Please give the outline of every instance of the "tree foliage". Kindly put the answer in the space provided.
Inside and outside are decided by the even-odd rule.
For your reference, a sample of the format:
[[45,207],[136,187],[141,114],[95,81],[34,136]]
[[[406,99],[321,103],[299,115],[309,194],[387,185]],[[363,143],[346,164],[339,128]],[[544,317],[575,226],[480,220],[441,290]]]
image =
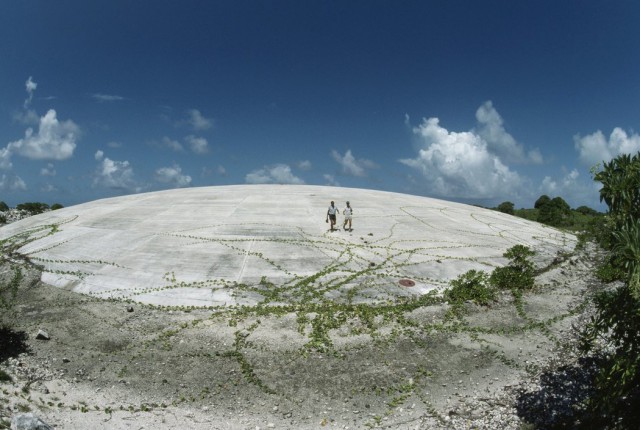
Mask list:
[[541,195],[536,201],[534,204],[534,208],[536,209],[540,209],[541,207],[545,205],[551,201],[551,199],[549,196],[545,195]]
[[[556,197],[539,206],[539,210],[538,221],[542,223],[557,227],[568,226],[571,222],[571,208],[562,197]],[[540,199],[538,199],[537,204]]]
[[633,156],[626,154],[621,155],[607,163],[605,162],[602,169],[594,174],[594,180],[599,182],[603,185],[600,190],[600,202],[604,201],[608,206],[610,214],[616,221],[620,225],[630,221],[640,219],[640,153]]
[[626,284],[613,291],[604,292],[595,298],[597,313],[583,337],[583,347],[585,351],[599,351],[602,361],[596,383],[596,390],[589,403],[590,413],[603,422],[597,424],[602,428],[633,428],[637,423],[640,407],[640,153],[633,156],[624,154],[604,164],[602,169],[593,176],[595,180],[601,182],[600,197],[608,206],[611,230],[610,241],[610,262],[615,262],[615,268],[623,271]]
[[26,211],[34,215],[42,213],[50,209],[49,205],[45,203],[37,202],[27,202],[16,205],[16,209]]
[[9,210],[9,208],[7,204],[3,201],[0,201],[0,211],[5,212]]
[[497,210],[503,213],[514,215],[514,203],[513,203],[509,201],[506,201],[501,203],[497,206]]

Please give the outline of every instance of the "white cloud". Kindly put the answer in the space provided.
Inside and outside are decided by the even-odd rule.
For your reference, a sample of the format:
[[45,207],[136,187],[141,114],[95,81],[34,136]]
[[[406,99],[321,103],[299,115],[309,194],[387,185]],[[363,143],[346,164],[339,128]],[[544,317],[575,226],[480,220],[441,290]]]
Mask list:
[[218,175],[222,176],[226,176],[227,175],[227,171],[225,167],[219,164],[216,170],[218,174]]
[[264,168],[256,170],[246,175],[245,179],[246,183],[257,184],[275,183],[280,184],[304,184],[303,180],[292,174],[290,166],[283,164],[278,164],[271,166],[265,166]]
[[592,166],[598,163],[607,162],[622,154],[634,154],[640,151],[640,135],[634,133],[629,136],[625,131],[618,127],[615,127],[607,140],[603,133],[599,130],[592,134],[582,137],[577,134],[574,138],[575,147],[579,154],[580,161],[586,165]]
[[347,150],[344,156],[340,155],[336,150],[332,150],[331,154],[335,161],[341,165],[343,173],[351,176],[362,177],[367,176],[366,170],[370,169],[378,167],[374,162],[364,159],[356,159],[352,154],[351,150]]
[[35,134],[33,128],[28,128],[25,133],[25,138],[9,143],[8,148],[12,153],[16,153],[30,159],[47,159],[62,160],[70,158],[73,154],[79,134],[79,127],[71,120],[60,122],[56,117],[56,110],[50,109],[40,120],[38,131]]
[[58,188],[51,184],[46,184],[42,186],[41,186],[40,190],[43,192],[45,192],[49,193],[58,191]]
[[36,125],[40,122],[40,118],[35,110],[29,109],[24,110],[26,111],[17,112],[13,114],[13,120],[20,123],[27,125]]
[[204,154],[208,152],[208,143],[206,139],[201,137],[197,137],[192,135],[190,135],[185,138],[185,140],[189,145],[192,151],[197,154]]
[[115,95],[109,95],[97,93],[91,95],[91,97],[98,101],[99,102],[112,102],[125,100],[125,98],[121,96]]
[[185,150],[184,149],[181,143],[176,140],[171,139],[168,137],[163,137],[162,140],[162,145],[173,150],[177,152],[181,152]]
[[12,168],[11,156],[11,152],[8,147],[0,149],[0,169],[7,170]]
[[105,157],[103,151],[97,151],[95,155],[95,159],[100,162],[95,172],[93,185],[97,187],[101,187],[129,192],[136,192],[140,191],[140,187],[135,183],[133,169],[128,161],[115,161]]
[[56,175],[56,171],[53,164],[52,163],[48,163],[47,166],[41,169],[40,174],[43,176],[54,176]]
[[573,169],[570,171],[566,172],[559,178],[554,178],[547,176],[543,179],[538,189],[540,195],[545,194],[552,197],[560,196],[571,205],[579,206],[587,204],[597,209],[602,209],[595,196],[598,194],[600,184],[589,179],[585,180],[581,177],[577,169]]
[[518,174],[510,170],[500,159],[497,155],[491,153],[485,140],[480,136],[472,132],[451,132],[440,126],[438,118],[424,119],[420,126],[414,128],[413,132],[421,139],[422,147],[415,159],[403,159],[398,161],[406,165],[421,171],[426,180],[425,187],[436,195],[454,198],[494,198],[500,196],[506,197],[517,192],[521,185],[522,181]]
[[479,125],[476,133],[487,143],[488,150],[496,155],[508,163],[527,163],[529,162],[538,164],[542,163],[542,156],[537,149],[531,151],[525,155],[525,151],[523,145],[519,144],[505,129],[503,123],[503,119],[493,106],[492,101],[487,101],[476,110],[476,118]]
[[0,178],[0,190],[7,191],[23,191],[27,189],[26,183],[18,176],[11,174],[3,174]]
[[327,185],[332,186],[340,186],[340,183],[336,180],[334,176],[330,174],[324,174],[323,177],[325,180]]
[[164,167],[160,168],[155,171],[155,176],[157,181],[162,183],[169,184],[177,188],[186,187],[190,185],[192,178],[187,175],[183,175],[180,166],[175,165],[172,167]]
[[204,117],[199,110],[193,109],[188,111],[188,122],[194,130],[205,130],[210,129],[213,125],[213,120]]
[[577,180],[579,177],[579,172],[575,169],[574,169],[558,180],[560,181],[555,180],[549,176],[545,176],[542,182],[540,189],[541,193],[555,196],[562,194],[570,194],[578,184]]
[[33,98],[33,94],[37,88],[37,83],[33,81],[31,76],[30,76],[25,83],[26,90],[28,94],[28,98],[24,101],[24,108],[27,109],[29,105],[30,105]]
[[296,163],[296,167],[301,170],[306,171],[311,170],[312,166],[312,165],[311,161],[307,160],[302,160]]

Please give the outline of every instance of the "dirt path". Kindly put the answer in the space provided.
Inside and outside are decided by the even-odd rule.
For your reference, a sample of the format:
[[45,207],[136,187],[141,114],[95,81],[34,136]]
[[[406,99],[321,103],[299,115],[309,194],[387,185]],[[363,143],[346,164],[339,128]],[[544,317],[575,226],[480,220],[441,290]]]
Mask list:
[[[465,316],[451,317],[448,305],[437,298],[385,305],[296,307],[215,309],[160,308],[116,301],[103,301],[39,283],[39,274],[26,266],[12,316],[5,314],[5,319],[12,321],[15,336],[25,333],[24,347],[29,351],[5,360],[0,367],[13,380],[0,383],[0,429],[13,415],[30,411],[55,428],[73,429],[98,428],[112,429],[173,428],[213,429],[298,428],[470,428],[517,428],[521,425],[514,406],[515,386],[533,386],[542,371],[571,359],[572,326],[581,326],[588,310],[588,296],[601,287],[592,277],[593,248],[571,256],[538,277],[535,291],[516,302],[508,293],[489,309],[468,305]],[[0,269],[4,283],[12,273],[6,261]],[[47,332],[51,340],[36,340],[39,328]]]

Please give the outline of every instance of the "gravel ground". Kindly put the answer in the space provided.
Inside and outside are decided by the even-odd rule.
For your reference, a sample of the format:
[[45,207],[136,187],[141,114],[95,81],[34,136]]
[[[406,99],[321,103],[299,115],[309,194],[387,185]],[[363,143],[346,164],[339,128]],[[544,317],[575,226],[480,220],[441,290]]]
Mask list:
[[[507,293],[489,308],[468,304],[465,315],[450,319],[446,302],[403,312],[401,318],[346,319],[327,332],[331,348],[313,348],[315,322],[325,317],[321,311],[302,322],[294,308],[272,313],[177,308],[160,308],[92,298],[40,283],[38,272],[27,264],[21,266],[23,276],[13,310],[2,315],[13,329],[4,333],[0,369],[11,378],[0,383],[0,428],[8,426],[11,418],[30,411],[56,429],[100,428],[111,429],[156,428],[231,429],[282,428],[502,429],[546,428],[561,423],[570,428],[575,410],[588,391],[594,365],[576,355],[576,336],[591,314],[590,295],[606,287],[594,280],[592,269],[598,253],[590,247],[562,260],[536,278],[536,290],[527,294],[519,305]],[[0,267],[1,282],[8,282],[16,265],[5,260]],[[46,331],[49,340],[37,339],[38,330]]]

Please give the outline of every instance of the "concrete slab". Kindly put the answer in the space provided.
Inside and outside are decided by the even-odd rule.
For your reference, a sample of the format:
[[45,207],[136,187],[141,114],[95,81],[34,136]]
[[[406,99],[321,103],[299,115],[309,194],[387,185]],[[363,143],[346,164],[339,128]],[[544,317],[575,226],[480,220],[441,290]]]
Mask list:
[[[429,198],[371,190],[315,186],[263,185],[239,185],[171,190],[100,200],[37,215],[0,228],[0,239],[5,249],[12,246],[44,268],[42,280],[49,284],[98,297],[126,299],[161,305],[210,306],[258,303],[268,296],[268,289],[278,288],[294,303],[313,292],[318,300],[354,301],[380,301],[399,296],[416,295],[446,288],[449,280],[471,269],[490,270],[505,263],[502,253],[516,244],[523,244],[537,251],[536,262],[541,265],[549,262],[561,251],[571,251],[577,242],[574,236],[550,227],[486,209]],[[327,209],[332,199],[341,211],[349,200],[354,210],[353,231],[329,231],[325,221]],[[400,279],[412,279],[416,285],[407,288],[399,284]],[[343,217],[338,215],[338,226],[342,227]]]

